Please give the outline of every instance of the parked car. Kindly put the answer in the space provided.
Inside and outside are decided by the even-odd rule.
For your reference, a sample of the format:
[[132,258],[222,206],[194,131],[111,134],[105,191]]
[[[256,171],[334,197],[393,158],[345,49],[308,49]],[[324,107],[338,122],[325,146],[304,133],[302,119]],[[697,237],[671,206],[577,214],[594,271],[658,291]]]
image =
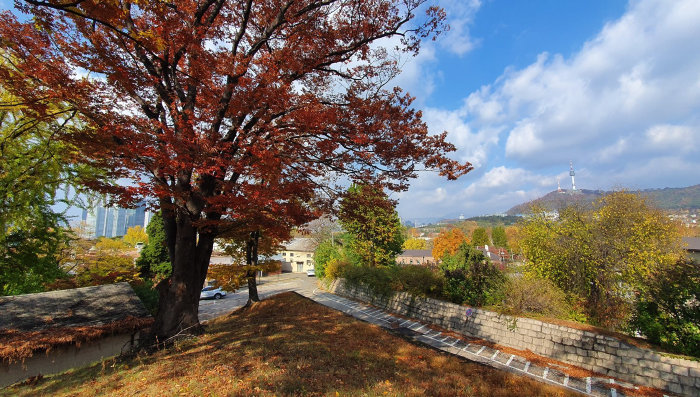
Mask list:
[[306,271],[308,277],[316,276],[315,275],[315,270],[316,269],[312,268]]
[[208,286],[203,288],[200,295],[200,299],[215,299],[217,300],[222,298],[226,296],[226,291],[222,290],[221,287],[216,288],[212,286]]

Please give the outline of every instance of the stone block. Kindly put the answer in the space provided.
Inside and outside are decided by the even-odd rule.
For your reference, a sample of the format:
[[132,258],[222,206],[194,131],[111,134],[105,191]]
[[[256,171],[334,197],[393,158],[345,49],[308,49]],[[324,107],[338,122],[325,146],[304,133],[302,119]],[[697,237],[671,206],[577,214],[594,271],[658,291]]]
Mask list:
[[697,388],[693,386],[684,385],[683,388],[683,394],[689,396],[693,396],[693,395],[697,396],[700,395],[700,389]]
[[659,378],[662,379],[667,382],[677,382],[677,375],[675,375],[672,373],[665,372],[661,372],[659,375]]
[[673,366],[672,368],[672,372],[677,375],[684,376],[689,376],[689,370],[687,367],[683,366]]
[[653,378],[646,376],[638,374],[636,374],[628,378],[638,385],[641,385],[650,386],[652,382],[651,382]]
[[653,378],[652,377],[651,382],[652,387],[659,389],[665,389],[667,385],[667,382],[659,378]]
[[672,383],[668,384],[666,389],[674,393],[682,394],[683,392],[683,387],[678,383]]
[[695,377],[687,376],[680,376],[679,379],[680,383],[685,386],[694,386],[695,384],[696,379]]
[[671,372],[671,365],[666,363],[661,362],[657,362],[656,364],[655,362],[654,368],[661,372]]
[[700,379],[700,369],[696,368],[689,368],[689,376],[696,379]]

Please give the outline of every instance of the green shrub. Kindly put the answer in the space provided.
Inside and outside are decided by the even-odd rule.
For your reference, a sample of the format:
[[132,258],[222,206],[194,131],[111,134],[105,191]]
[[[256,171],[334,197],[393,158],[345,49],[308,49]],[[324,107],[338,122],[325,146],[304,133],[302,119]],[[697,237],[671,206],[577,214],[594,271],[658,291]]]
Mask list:
[[315,273],[316,277],[321,278],[326,277],[326,268],[328,263],[332,260],[341,260],[342,256],[341,252],[339,250],[340,245],[335,245],[331,240],[325,240],[319,244],[314,253]]
[[141,251],[140,256],[136,261],[136,265],[140,270],[142,277],[154,277],[161,279],[169,277],[172,271],[172,267],[168,252],[165,228],[161,212],[153,213],[153,215],[147,227],[148,242]]
[[444,255],[440,268],[445,278],[445,283],[443,295],[449,300],[458,304],[467,304],[475,306],[482,306],[500,303],[503,297],[503,291],[502,287],[506,280],[504,274],[498,269],[478,250],[464,242],[454,255]]
[[347,260],[334,258],[328,261],[325,266],[324,273],[324,277],[332,280],[343,277],[346,269],[347,268],[353,266]]
[[416,265],[408,265],[410,266],[392,268],[390,272],[391,282],[391,286],[394,291],[402,291],[413,295],[438,298],[442,296],[444,280],[439,274],[424,266]]
[[133,290],[143,303],[146,308],[151,314],[151,315],[155,316],[158,309],[159,299],[159,294],[158,289],[154,288],[154,284],[152,280],[137,280],[130,282],[130,284]]
[[364,286],[369,288],[375,294],[383,296],[390,296],[393,292],[392,287],[391,270],[386,267],[372,267],[357,265],[352,265],[346,267],[342,274],[348,284],[352,286]]
[[507,312],[514,314],[530,313],[556,317],[561,318],[566,318],[571,309],[570,305],[568,304],[566,294],[551,281],[546,279],[534,277],[525,276],[508,280],[505,287],[505,295],[504,306]]
[[700,357],[700,265],[690,260],[681,259],[673,266],[658,270],[649,276],[645,289],[639,293],[633,315],[629,325],[629,333],[638,332],[645,336],[650,342],[660,345],[673,352]]

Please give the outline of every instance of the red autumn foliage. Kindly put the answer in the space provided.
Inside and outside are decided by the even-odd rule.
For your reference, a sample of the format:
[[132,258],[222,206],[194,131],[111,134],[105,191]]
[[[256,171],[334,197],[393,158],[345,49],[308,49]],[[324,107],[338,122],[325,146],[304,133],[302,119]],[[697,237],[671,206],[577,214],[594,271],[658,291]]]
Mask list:
[[[161,304],[154,330],[161,339],[197,325],[198,294],[205,278],[215,237],[230,223],[251,223],[251,211],[266,211],[266,217],[283,220],[273,226],[279,228],[301,224],[315,217],[338,197],[333,177],[342,174],[348,178],[401,191],[423,166],[453,180],[472,169],[469,163],[461,164],[445,157],[455,147],[445,141],[446,133],[430,136],[419,112],[411,108],[413,98],[399,89],[385,90],[386,82],[399,71],[395,56],[373,42],[394,37],[399,52],[417,54],[421,39],[433,37],[444,28],[444,11],[435,7],[423,7],[424,0],[243,0],[111,2],[92,0],[69,3],[53,0],[27,0],[16,7],[34,18],[27,22],[6,11],[0,15],[2,54],[12,60],[12,66],[0,69],[0,84],[40,114],[49,101],[62,101],[78,111],[84,123],[63,136],[81,149],[82,161],[110,170],[112,178],[131,178],[133,186],[116,186],[101,180],[86,181],[87,185],[118,198],[123,205],[145,197],[162,209],[173,273],[161,286]],[[412,21],[415,12],[426,9],[422,21]]]

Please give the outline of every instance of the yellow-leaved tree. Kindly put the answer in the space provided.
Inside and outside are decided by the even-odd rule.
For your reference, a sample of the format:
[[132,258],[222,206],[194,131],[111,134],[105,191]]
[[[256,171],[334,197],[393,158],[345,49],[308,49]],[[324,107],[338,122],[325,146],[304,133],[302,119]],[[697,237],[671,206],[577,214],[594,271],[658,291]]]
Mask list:
[[138,243],[144,243],[144,244],[148,243],[148,236],[145,230],[142,226],[137,225],[133,227],[128,228],[126,233],[123,237],[123,241],[130,246],[133,247]]
[[418,238],[410,238],[406,240],[405,240],[402,247],[405,250],[421,250],[426,249],[427,245],[427,244],[426,240]]
[[557,217],[541,208],[533,208],[533,214],[525,219],[521,232],[520,246],[529,263],[528,270],[531,274],[551,280],[560,288],[579,300],[579,304],[591,322],[613,328],[622,329],[628,322],[634,309],[634,296],[645,293],[647,279],[660,270],[673,267],[681,256],[681,240],[676,226],[662,211],[649,204],[644,197],[625,191],[619,191],[604,196],[588,208],[580,206],[570,206],[559,211]]

